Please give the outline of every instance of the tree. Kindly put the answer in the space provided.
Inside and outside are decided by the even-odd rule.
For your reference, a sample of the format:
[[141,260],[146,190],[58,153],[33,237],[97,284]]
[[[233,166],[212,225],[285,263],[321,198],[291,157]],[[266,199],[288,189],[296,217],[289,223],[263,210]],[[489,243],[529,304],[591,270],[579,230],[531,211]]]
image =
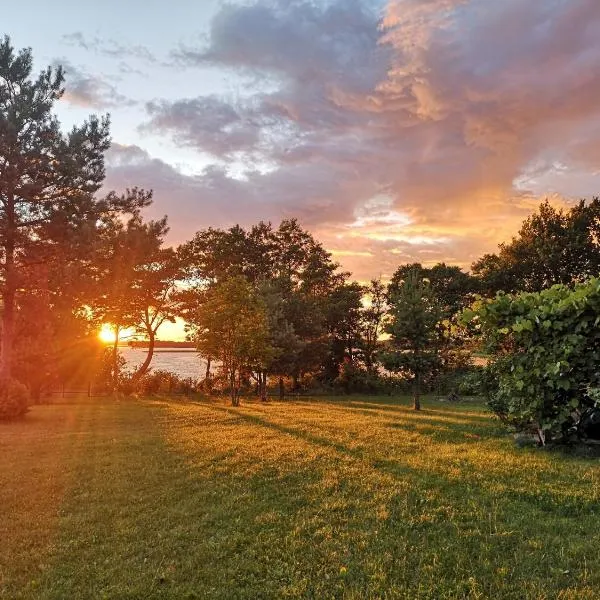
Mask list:
[[353,282],[339,285],[330,291],[327,296],[325,320],[330,342],[330,347],[327,359],[323,367],[326,380],[333,381],[339,376],[341,366],[346,361],[353,365],[360,344],[361,334],[362,298],[364,294],[364,288],[357,283]]
[[288,300],[281,291],[278,281],[265,281],[260,286],[258,292],[266,308],[269,332],[269,342],[273,349],[273,354],[263,373],[258,374],[260,398],[266,400],[267,375],[274,375],[279,377],[279,397],[282,401],[285,396],[285,390],[284,377],[292,375],[306,344],[296,333],[293,324],[289,319]]
[[501,290],[508,292],[524,291],[535,292],[548,288],[555,284],[571,285],[600,274],[600,198],[594,198],[589,202],[582,201],[568,210],[553,208],[548,201],[541,204],[537,212],[524,221],[518,234],[510,243],[500,245],[498,254],[486,254],[472,266],[472,270],[481,282],[482,290],[489,296]]
[[133,380],[138,380],[148,371],[153,357],[157,333],[161,326],[166,322],[175,322],[180,309],[177,297],[177,283],[181,276],[181,266],[178,262],[176,252],[170,248],[155,248],[140,264],[137,270],[138,304],[137,311],[139,315],[139,319],[136,329],[139,334],[144,335],[148,343],[148,351],[145,359],[133,375]]
[[239,392],[243,373],[247,370],[263,371],[272,358],[274,351],[270,343],[268,320],[264,304],[246,279],[239,275],[220,282],[206,291],[205,300],[192,318],[193,336],[200,354],[205,357],[214,357],[221,361],[223,370],[229,381],[232,406],[239,406]]
[[92,304],[97,319],[109,324],[114,332],[113,353],[113,382],[116,390],[118,378],[118,346],[120,333],[127,328],[135,328],[148,336],[149,350],[146,359],[133,377],[138,378],[147,371],[153,354],[156,331],[165,320],[174,318],[175,308],[171,300],[174,287],[179,271],[174,251],[163,248],[164,237],[168,231],[167,218],[145,222],[141,211],[151,203],[152,193],[134,187],[118,198],[113,194],[113,201],[128,208],[120,214],[107,216],[98,231],[96,267],[97,292]]
[[431,267],[424,267],[419,263],[400,266],[395,272],[390,283],[389,290],[390,296],[394,293],[410,273],[415,273],[423,280],[428,280],[430,291],[434,298],[440,313],[436,329],[438,336],[437,350],[440,360],[440,369],[438,383],[444,384],[444,377],[448,375],[452,377],[460,370],[468,367],[471,362],[470,339],[468,330],[458,325],[458,318],[462,310],[471,304],[475,297],[475,293],[479,291],[479,281],[457,266],[439,263]]
[[34,284],[29,280],[27,294],[23,294],[19,301],[19,309],[16,314],[15,331],[16,335],[13,356],[13,375],[19,381],[27,385],[35,402],[53,387],[66,384],[80,389],[87,386],[90,381],[90,373],[94,373],[101,355],[102,347],[97,334],[97,327],[89,313],[84,307],[68,302],[61,296],[57,300],[53,288],[49,285],[44,266],[39,265],[40,281]]
[[[272,342],[279,351],[266,371],[257,375],[261,382],[259,387],[265,389],[267,373],[292,377],[295,389],[302,374],[320,368],[330,349],[331,342],[326,323],[330,294],[347,279],[347,274],[338,272],[338,265],[331,260],[331,255],[294,219],[282,221],[276,230],[270,223],[259,223],[247,231],[237,225],[227,230],[209,229],[198,232],[191,241],[180,247],[179,253],[185,263],[187,289],[184,295],[184,305],[200,305],[208,289],[230,278],[243,276],[258,294],[262,294],[268,311],[275,311],[268,316]],[[280,389],[284,389],[281,378]]]
[[192,240],[179,247],[179,255],[186,268],[189,281],[201,281],[204,285],[213,283],[236,276],[244,276],[251,284],[272,277],[271,249],[273,244],[273,231],[271,225],[261,222],[248,231],[237,225],[227,230],[210,228],[197,232]]
[[368,372],[371,373],[375,372],[380,337],[384,330],[386,317],[388,310],[388,306],[386,289],[383,283],[378,279],[372,279],[366,291],[368,299],[368,304],[362,310],[360,316],[360,328],[359,351],[363,362]]
[[435,295],[444,319],[450,319],[472,302],[474,293],[478,291],[478,281],[459,267],[443,263],[439,263],[431,267],[423,267],[419,262],[398,267],[391,279],[389,287],[389,294],[393,295],[398,288],[402,285],[410,273],[416,273],[420,279],[428,279],[431,292]]
[[439,339],[437,327],[442,314],[429,282],[421,277],[418,270],[407,272],[406,278],[392,289],[390,296],[390,308],[389,321],[384,329],[390,336],[386,351],[382,356],[383,365],[388,370],[407,374],[413,378],[414,410],[420,410],[421,385],[423,374],[431,371],[438,367],[440,361],[438,353]]
[[58,121],[52,114],[53,105],[63,96],[63,70],[48,68],[32,81],[32,54],[29,48],[16,53],[6,36],[0,43],[0,291],[3,305],[0,374],[5,380],[11,377],[17,302],[22,277],[36,258],[53,252],[58,241],[68,234],[68,230],[61,233],[61,225],[71,226],[74,222],[88,220],[95,207],[94,194],[101,186],[104,176],[103,154],[109,147],[108,119],[91,118],[80,127],[74,127],[68,135],[61,132]]

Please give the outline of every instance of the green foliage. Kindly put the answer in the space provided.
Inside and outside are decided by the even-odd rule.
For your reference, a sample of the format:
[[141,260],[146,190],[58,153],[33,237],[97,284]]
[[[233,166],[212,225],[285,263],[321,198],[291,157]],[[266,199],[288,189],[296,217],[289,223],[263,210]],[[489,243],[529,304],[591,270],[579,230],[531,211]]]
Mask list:
[[49,293],[43,293],[37,290],[31,290],[20,299],[15,330],[17,334],[14,347],[12,371],[15,378],[27,385],[30,391],[32,402],[38,402],[52,389],[64,385],[68,388],[78,389],[87,387],[92,374],[97,371],[103,350],[93,323],[89,322],[82,311],[75,311],[70,302],[59,304],[48,299]]
[[380,345],[380,339],[385,327],[388,309],[387,292],[385,285],[378,279],[373,279],[365,290],[367,297],[367,303],[360,312],[359,328],[358,351],[359,358],[368,371],[377,372],[377,355]]
[[169,395],[176,394],[189,395],[193,393],[197,390],[197,382],[190,378],[182,378],[171,372],[160,370],[156,370],[145,373],[142,377],[135,379],[135,391],[141,395],[146,396]]
[[132,388],[129,382],[131,378],[131,373],[126,370],[126,360],[118,350],[115,358],[114,348],[106,346],[102,352],[99,363],[97,366],[93,383],[94,390],[105,392],[116,391]]
[[457,391],[460,396],[465,396],[478,397],[484,395],[484,387],[485,369],[480,367],[476,367],[460,375],[457,382]]
[[498,254],[487,254],[473,265],[473,271],[479,280],[484,293],[491,295],[501,290],[508,292],[527,291],[531,292],[540,291],[556,284],[570,284],[583,281],[600,273],[600,198],[595,198],[588,202],[582,201],[568,210],[556,209],[547,202],[542,203],[537,212],[525,220],[517,236],[509,243],[501,244]]
[[64,133],[52,111],[64,92],[64,76],[61,68],[49,67],[33,78],[33,58],[30,48],[16,52],[6,36],[0,43],[0,154],[2,161],[0,172],[0,288],[3,303],[1,369],[6,378],[10,378],[19,297],[22,289],[30,289],[33,284],[30,275],[31,268],[41,262],[49,266],[60,258],[65,247],[72,251],[81,236],[72,234],[88,227],[94,228],[101,206],[93,197],[104,179],[104,153],[109,147],[108,119],[91,118],[81,126]]
[[341,367],[339,375],[334,382],[334,389],[340,390],[347,394],[386,394],[391,395],[400,391],[401,387],[401,382],[397,377],[381,374],[371,369],[370,370],[348,360],[346,360]]
[[295,383],[306,373],[320,370],[324,362],[334,354],[338,366],[342,359],[338,347],[333,348],[333,339],[347,338],[344,323],[347,317],[343,304],[347,274],[337,272],[338,265],[332,261],[330,254],[294,219],[282,221],[277,228],[262,222],[247,230],[238,226],[225,230],[211,228],[198,232],[192,240],[179,248],[178,255],[184,266],[189,289],[181,294],[181,315],[191,324],[190,331],[195,329],[194,319],[200,305],[206,302],[206,295],[215,285],[242,276],[265,306],[269,332],[269,343],[273,350],[270,360],[256,365],[264,388],[266,374],[292,377]]
[[362,308],[362,298],[364,291],[363,287],[356,283],[342,283],[329,292],[326,303],[325,320],[330,343],[328,354],[322,366],[324,379],[331,382],[337,378],[344,363],[348,361],[353,363],[355,359],[354,352],[360,343]]
[[541,439],[559,438],[578,413],[595,402],[587,391],[600,385],[598,366],[600,360],[600,280],[594,278],[573,288],[558,285],[538,293],[523,293],[515,295],[499,294],[494,300],[480,301],[464,313],[463,319],[478,323],[487,350],[494,357],[488,369],[489,380],[487,386],[491,407],[499,416],[520,429],[534,428],[539,430]]
[[201,355],[207,358],[216,358],[221,362],[223,370],[229,376],[232,402],[236,406],[239,402],[239,392],[243,371],[263,371],[275,355],[275,350],[271,344],[268,318],[264,302],[244,277],[237,276],[219,282],[207,290],[193,317],[193,325],[192,336]]
[[468,305],[479,285],[478,281],[459,267],[439,263],[431,267],[424,267],[419,263],[401,265],[395,272],[389,285],[389,295],[393,296],[402,286],[405,280],[412,274],[416,275],[419,279],[428,281],[431,292],[435,297],[443,319],[450,319],[462,309]]
[[471,366],[471,355],[472,335],[468,328],[460,327],[457,322],[458,314],[474,300],[480,282],[457,266],[452,266],[440,263],[430,267],[424,267],[418,263],[401,265],[394,274],[389,286],[390,297],[398,290],[408,276],[412,274],[427,283],[431,302],[435,305],[438,319],[435,325],[436,340],[432,344],[431,349],[439,359],[434,369],[428,369],[420,379],[424,388],[437,393],[457,393],[458,377]]
[[405,279],[395,288],[391,288],[390,301],[390,320],[384,330],[391,336],[386,351],[381,356],[383,365],[387,370],[408,375],[412,378],[414,385],[414,406],[417,411],[420,407],[420,398],[422,380],[425,374],[435,371],[441,365],[438,350],[440,340],[437,329],[442,315],[439,305],[428,281],[422,278],[421,273],[415,270],[407,273]]
[[13,379],[0,381],[0,420],[10,420],[19,418],[25,415],[29,407],[29,392],[26,386],[18,381]]

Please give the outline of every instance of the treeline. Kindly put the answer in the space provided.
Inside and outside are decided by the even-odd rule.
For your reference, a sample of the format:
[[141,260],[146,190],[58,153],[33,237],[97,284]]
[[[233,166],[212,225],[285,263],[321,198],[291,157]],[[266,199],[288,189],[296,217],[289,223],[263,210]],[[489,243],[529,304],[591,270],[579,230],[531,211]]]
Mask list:
[[[152,193],[138,188],[99,195],[104,179],[104,155],[110,144],[108,119],[92,118],[64,134],[51,110],[63,93],[63,70],[48,68],[33,80],[31,51],[15,52],[7,38],[0,46],[0,293],[2,300],[0,416],[14,416],[25,410],[29,394],[39,397],[58,383],[70,385],[98,376],[113,390],[151,389],[148,379],[158,330],[164,322],[185,319],[189,339],[208,362],[203,384],[206,390],[220,385],[237,405],[242,388],[252,388],[265,400],[270,384],[282,394],[308,385],[348,392],[388,392],[411,389],[418,410],[422,390],[481,391],[484,380],[472,366],[472,353],[486,331],[483,313],[463,314],[478,296],[492,299],[500,290],[536,292],[557,283],[572,285],[600,272],[600,200],[579,203],[568,211],[556,210],[546,202],[523,225],[515,239],[474,263],[471,274],[454,265],[400,265],[388,285],[376,279],[364,286],[350,279],[318,241],[292,218],[277,225],[261,222],[249,228],[204,229],[178,248],[166,247],[167,219],[145,220],[143,211],[152,203]],[[132,373],[124,373],[118,349],[119,333],[132,328],[147,341],[147,359]],[[114,342],[106,357],[97,336],[101,326],[108,323],[114,330]],[[500,344],[505,360],[511,346]],[[496,352],[490,343],[486,352]]]

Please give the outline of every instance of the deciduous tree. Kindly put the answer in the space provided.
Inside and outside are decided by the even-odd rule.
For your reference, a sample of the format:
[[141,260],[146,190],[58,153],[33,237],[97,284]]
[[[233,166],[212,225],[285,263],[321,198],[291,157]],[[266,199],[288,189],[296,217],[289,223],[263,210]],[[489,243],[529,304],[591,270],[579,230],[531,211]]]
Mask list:
[[380,279],[373,279],[366,290],[367,300],[368,304],[362,309],[360,316],[360,332],[359,349],[362,360],[368,372],[373,373],[376,369],[377,359],[377,355],[380,345],[380,338],[384,330],[388,310],[387,291],[385,286]]
[[423,374],[438,368],[440,360],[438,352],[439,338],[437,327],[442,314],[430,284],[416,269],[407,273],[406,278],[395,286],[390,295],[390,319],[384,330],[390,335],[387,351],[382,355],[382,362],[387,370],[407,374],[413,379],[414,410],[420,410],[421,385]]
[[157,329],[165,320],[174,318],[175,307],[172,302],[172,295],[179,270],[173,250],[163,248],[164,237],[168,231],[167,218],[154,221],[143,221],[142,210],[151,203],[153,193],[135,188],[126,192],[121,198],[123,205],[128,207],[127,220],[122,219],[126,212],[106,219],[98,233],[97,250],[97,293],[93,301],[93,308],[97,318],[111,325],[114,333],[113,352],[113,377],[116,386],[118,375],[118,346],[120,333],[127,328],[136,328],[148,337],[149,349],[146,359],[133,377],[138,377],[147,371],[152,357]]
[[268,319],[265,306],[255,291],[245,278],[237,276],[221,281],[207,290],[204,301],[197,311],[195,315],[190,314],[192,321],[192,335],[201,356],[219,359],[229,381],[232,406],[239,406],[239,393],[242,376],[245,370],[254,370],[263,371],[272,359],[274,350],[270,343]]
[[508,243],[501,244],[498,253],[485,255],[473,265],[473,272],[480,279],[483,292],[490,296],[501,290],[508,292],[524,291],[535,292],[548,288],[555,284],[570,285],[600,274],[600,198],[595,198],[588,202],[581,201],[570,209],[557,209],[547,201],[541,204],[537,212],[524,221],[517,235]]

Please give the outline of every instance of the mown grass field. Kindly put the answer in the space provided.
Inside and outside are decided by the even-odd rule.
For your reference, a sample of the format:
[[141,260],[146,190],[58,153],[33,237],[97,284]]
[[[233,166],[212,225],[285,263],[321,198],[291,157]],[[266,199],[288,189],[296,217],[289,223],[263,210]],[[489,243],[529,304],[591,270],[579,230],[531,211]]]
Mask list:
[[402,400],[356,398],[246,405],[236,410],[222,404],[157,401],[90,401],[34,408],[24,423],[0,424],[0,598],[223,598],[350,598],[456,599],[460,598],[527,599],[600,599],[600,462],[515,446],[481,407],[425,402],[425,410],[417,415]]

